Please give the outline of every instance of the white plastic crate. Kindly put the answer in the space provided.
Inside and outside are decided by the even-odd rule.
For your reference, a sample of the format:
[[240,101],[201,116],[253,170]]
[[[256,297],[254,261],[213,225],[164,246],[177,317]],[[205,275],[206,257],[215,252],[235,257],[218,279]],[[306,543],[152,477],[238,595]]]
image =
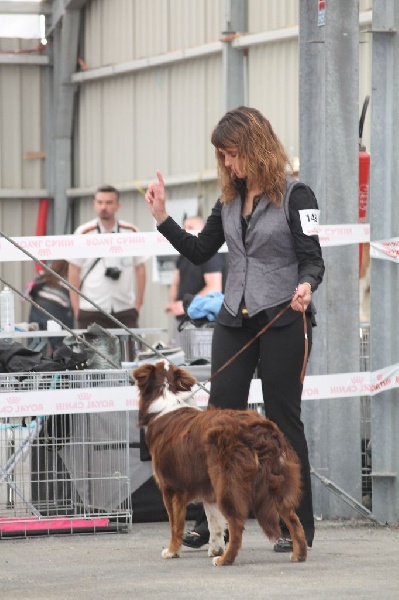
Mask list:
[[184,352],[186,362],[196,360],[201,358],[210,361],[211,359],[211,352],[212,340],[214,328],[206,326],[201,327],[187,326],[180,333],[180,344]]

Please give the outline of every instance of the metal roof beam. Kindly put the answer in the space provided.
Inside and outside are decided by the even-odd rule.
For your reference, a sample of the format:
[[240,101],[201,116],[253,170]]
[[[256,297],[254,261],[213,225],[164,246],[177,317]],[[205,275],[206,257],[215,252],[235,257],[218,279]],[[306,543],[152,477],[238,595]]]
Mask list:
[[[217,180],[217,174],[216,169],[211,169],[204,172],[170,176],[164,178],[165,186],[166,188],[177,187],[181,185],[196,184],[200,181],[202,183],[213,182]],[[136,191],[140,189],[146,189],[152,180],[151,179],[132,182],[116,183],[115,186],[120,193]],[[72,199],[93,196],[97,188],[95,187],[84,187],[80,188],[71,188],[66,190],[67,197]]]
[[[170,65],[174,63],[181,62],[215,54],[222,53],[224,45],[226,41],[226,36],[223,41],[214,42],[199,46],[180,50],[163,54],[92,69],[85,71],[77,72],[72,75],[72,83],[84,83],[88,81],[100,80],[153,68]],[[232,49],[243,49],[258,45],[298,38],[299,29],[297,25],[289,28],[283,28],[261,33],[250,35],[244,35],[237,33],[235,38],[230,43]],[[359,26],[371,24],[372,19],[372,15],[371,11],[365,11],[359,14]]]
[[27,14],[34,15],[47,14],[51,14],[51,8],[43,3],[37,3],[29,1],[21,2],[15,2],[3,0],[0,0],[0,14]]
[[24,200],[45,198],[49,198],[48,189],[14,189],[0,188],[0,201],[3,199],[20,199]]
[[48,56],[31,54],[21,53],[13,53],[1,54],[0,52],[0,64],[28,65],[32,65],[47,66],[50,64],[50,60]]
[[205,45],[149,57],[97,68],[72,74],[72,83],[82,83],[89,81],[107,78],[137,71],[169,65],[175,63],[220,53],[222,52],[222,42],[214,42]]

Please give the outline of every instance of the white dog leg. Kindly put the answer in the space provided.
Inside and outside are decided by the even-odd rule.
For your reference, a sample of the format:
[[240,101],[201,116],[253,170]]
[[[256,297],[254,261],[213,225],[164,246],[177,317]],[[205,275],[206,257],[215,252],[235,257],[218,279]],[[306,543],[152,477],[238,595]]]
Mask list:
[[226,521],[216,504],[210,504],[204,503],[204,507],[207,518],[210,535],[209,542],[208,556],[221,556],[224,552],[225,545],[224,542],[224,530],[226,526]]

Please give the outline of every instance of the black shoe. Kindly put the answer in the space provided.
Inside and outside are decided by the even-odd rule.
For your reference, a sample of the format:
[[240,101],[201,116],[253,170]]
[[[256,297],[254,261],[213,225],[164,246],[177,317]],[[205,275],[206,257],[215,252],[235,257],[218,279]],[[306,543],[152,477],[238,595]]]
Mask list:
[[274,548],[273,548],[275,552],[282,553],[292,552],[293,548],[293,543],[291,539],[289,538],[279,538],[275,544],[274,543]]
[[194,548],[200,548],[205,545],[209,542],[209,532],[202,534],[200,534],[195,531],[187,531],[182,540],[182,544],[187,547]]
[[[274,545],[274,551],[280,553],[288,552],[292,552],[293,550],[293,543],[291,539],[289,538],[283,537],[278,539],[276,543]],[[310,549],[312,545],[311,543],[307,542],[307,548]]]
[[[186,532],[182,540],[182,545],[193,548],[200,548],[209,542],[209,531],[205,533],[205,532],[201,534],[193,530],[193,531]],[[224,532],[224,541],[226,545],[229,540],[229,532],[227,528]]]

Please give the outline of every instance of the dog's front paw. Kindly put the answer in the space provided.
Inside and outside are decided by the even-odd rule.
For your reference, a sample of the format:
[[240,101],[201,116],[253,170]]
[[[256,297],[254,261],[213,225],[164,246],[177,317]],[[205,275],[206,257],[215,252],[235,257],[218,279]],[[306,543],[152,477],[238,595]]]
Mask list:
[[171,552],[168,548],[162,550],[162,558],[166,559],[175,558],[179,558],[179,553],[177,552]]

